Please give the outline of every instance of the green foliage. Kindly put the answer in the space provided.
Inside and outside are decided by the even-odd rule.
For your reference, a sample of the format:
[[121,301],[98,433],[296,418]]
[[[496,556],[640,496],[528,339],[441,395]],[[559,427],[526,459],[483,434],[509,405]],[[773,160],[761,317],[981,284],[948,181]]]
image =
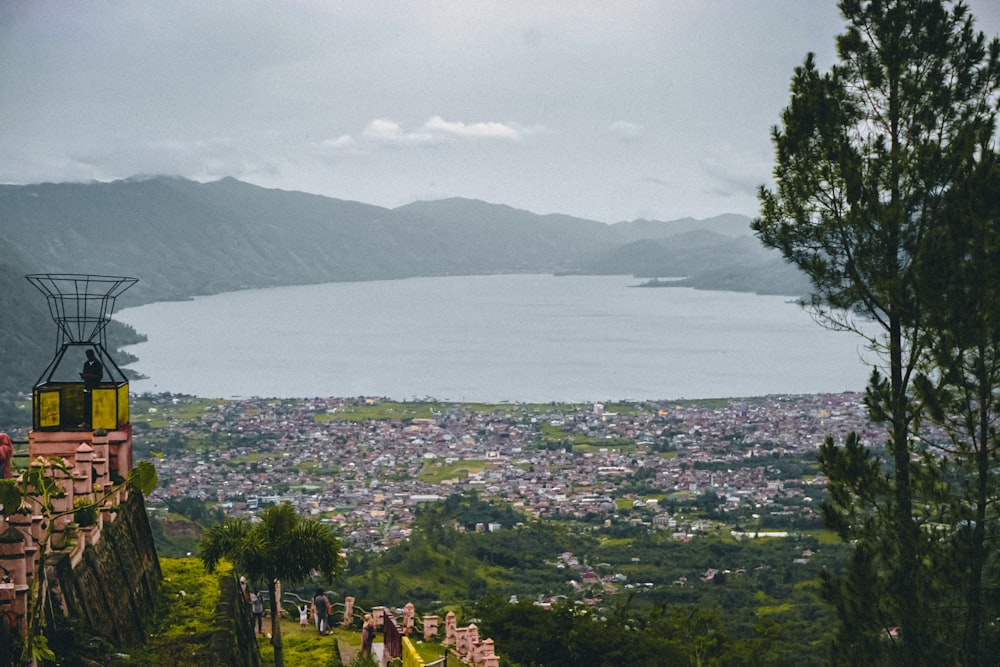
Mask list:
[[272,625],[272,643],[277,667],[283,667],[284,661],[281,628],[278,618],[274,583],[279,580],[287,584],[306,581],[314,569],[330,579],[341,572],[343,565],[339,555],[340,543],[329,527],[314,520],[303,520],[288,503],[266,507],[259,523],[255,524],[238,519],[231,519],[211,527],[204,535],[198,547],[199,556],[208,571],[212,572],[224,558],[232,562],[239,571],[245,574],[252,588],[269,590]]
[[204,531],[203,527],[194,523],[185,517],[169,513],[155,512],[146,507],[151,530],[158,555],[162,558],[180,558],[196,552],[198,543]]
[[[396,401],[378,401],[373,403],[358,403],[344,406],[336,412],[316,415],[315,420],[320,423],[328,421],[347,421],[360,422],[376,420],[400,420],[407,422],[417,419],[428,419],[443,413],[447,413],[457,406],[449,402],[427,401],[400,402]],[[517,414],[539,410],[546,406],[535,404],[482,404],[470,403],[461,405],[463,409],[473,410],[484,413],[499,411],[506,413]]]
[[127,478],[103,494],[89,499],[75,499],[73,509],[57,511],[53,500],[66,496],[54,476],[64,479],[71,478],[72,472],[65,459],[58,457],[38,458],[16,479],[0,479],[0,500],[5,514],[28,512],[41,515],[43,532],[31,581],[27,619],[28,632],[22,647],[21,664],[42,660],[50,661],[55,658],[46,633],[45,610],[48,603],[47,564],[51,539],[58,521],[66,516],[79,514],[85,521],[95,521],[97,509],[121,489],[120,484],[128,485],[137,492],[148,494],[155,488],[157,477],[155,467],[147,461],[140,462],[129,473]]
[[515,511],[507,504],[480,500],[475,490],[462,494],[452,494],[442,503],[421,505],[417,513],[418,521],[429,530],[434,531],[434,525],[442,525],[446,523],[453,523],[471,531],[478,524],[486,525],[492,523],[509,528],[525,521],[526,517]]
[[171,499],[163,501],[172,512],[182,516],[199,525],[209,525],[220,523],[225,520],[225,514],[217,507],[213,507],[204,501],[194,497],[187,496],[179,499]]
[[82,498],[78,498],[74,500],[74,521],[78,526],[83,527],[91,526],[96,524],[98,513],[97,507],[92,502]]
[[578,550],[586,542],[559,523],[533,523],[493,532],[457,531],[441,522],[433,511],[419,515],[411,539],[381,554],[352,553],[344,585],[363,607],[381,604],[401,605],[411,601],[425,609],[442,603],[460,605],[478,597],[487,590],[509,596],[513,594],[534,596],[541,587],[569,593],[565,576],[548,562],[562,552]]
[[160,601],[155,613],[156,620],[148,641],[142,646],[128,648],[129,663],[151,667],[171,667],[184,664],[202,664],[198,657],[203,653],[203,648],[210,643],[216,621],[215,611],[219,601],[220,582],[223,577],[233,577],[231,565],[221,565],[214,573],[206,573],[200,561],[193,558],[174,559],[161,557],[160,565],[163,576],[160,593]]
[[447,479],[467,479],[471,474],[483,471],[493,466],[487,461],[459,461],[449,464],[433,461],[425,464],[417,476],[418,480],[433,484],[438,484]]
[[915,392],[930,419],[944,430],[945,436],[936,443],[946,450],[950,466],[944,473],[951,497],[942,499],[939,527],[952,527],[939,555],[940,561],[954,564],[954,571],[934,593],[952,609],[963,608],[960,643],[951,641],[952,651],[963,653],[967,664],[981,664],[997,652],[1000,641],[992,621],[1000,611],[1000,602],[996,597],[996,545],[1000,539],[995,499],[998,493],[996,462],[998,443],[996,428],[1000,403],[1000,322],[1000,293],[996,290],[1000,259],[1000,200],[995,196],[1000,188],[1000,156],[992,151],[964,166],[964,178],[946,199],[950,224],[933,230],[922,257],[929,268],[919,275],[923,304],[936,334],[928,340],[928,368],[914,379]]
[[4,514],[7,515],[13,514],[19,511],[21,507],[22,492],[16,480],[14,479],[0,479],[0,504],[2,504]]
[[[737,542],[726,534],[678,542],[668,532],[637,528],[629,538],[611,538],[611,529],[588,529],[566,522],[532,522],[493,532],[456,531],[453,519],[483,502],[471,495],[421,509],[409,540],[381,554],[352,553],[343,585],[361,606],[414,604],[424,613],[456,608],[483,619],[505,660],[513,664],[610,664],[701,664],[821,665],[830,642],[833,615],[820,598],[822,572],[842,572],[848,547],[809,535]],[[573,568],[556,566],[567,551],[603,575],[622,575],[617,583],[576,591],[567,582],[580,576]],[[512,594],[523,600],[562,595],[567,601],[558,613],[530,604],[507,604]],[[674,658],[680,662],[645,663],[639,649]],[[597,607],[585,615],[576,600],[598,595]],[[719,571],[709,582],[699,580],[709,567]],[[758,656],[756,664],[739,656]],[[794,562],[810,552],[807,562]]]
[[504,655],[517,665],[545,665],[551,667],[631,665],[652,667],[667,664],[689,664],[685,652],[663,632],[662,621],[644,627],[628,616],[627,610],[621,610],[609,617],[598,617],[569,605],[560,605],[550,611],[528,602],[508,604],[492,596],[476,606],[475,612],[480,621],[480,632],[493,638]]
[[[864,335],[871,349],[881,354],[884,367],[874,369],[864,400],[873,420],[886,423],[886,461],[874,456],[852,435],[841,449],[829,439],[821,450],[821,464],[830,481],[830,498],[823,511],[829,526],[855,545],[856,553],[843,577],[827,577],[824,591],[838,612],[839,630],[833,658],[843,663],[895,663],[913,666],[952,663],[979,665],[986,652],[979,637],[986,617],[982,596],[986,546],[985,512],[980,511],[970,535],[976,549],[966,553],[947,550],[954,527],[963,525],[961,506],[986,508],[992,455],[981,456],[965,480],[921,438],[920,426],[928,416],[942,425],[952,416],[991,404],[997,376],[974,371],[992,365],[997,300],[983,293],[999,256],[994,251],[998,218],[994,189],[999,181],[991,166],[1000,78],[1000,40],[987,45],[964,5],[934,0],[842,1],[840,6],[848,27],[838,41],[839,64],[821,74],[811,54],[793,76],[791,101],[773,135],[776,150],[775,189],[760,189],[761,217],[752,224],[765,244],[778,249],[811,278],[811,306],[828,326]],[[966,614],[955,614],[957,590],[968,590]],[[959,429],[970,437],[969,425],[991,420],[991,407]],[[854,321],[858,314],[870,320],[878,333],[863,332]],[[945,400],[949,386],[963,396],[958,402]],[[982,455],[987,442],[980,436],[975,451]],[[952,446],[949,455],[971,450]],[[880,641],[897,633],[900,641]],[[965,483],[980,489],[970,495]]]
[[331,578],[339,572],[342,565],[339,556],[339,541],[327,525],[311,520],[303,520],[288,503],[266,507],[260,523],[254,524],[238,519],[231,519],[208,529],[199,546],[199,556],[211,573],[222,558],[227,558],[257,586],[265,586],[277,579],[288,582],[300,582],[308,579],[311,571],[315,569]]

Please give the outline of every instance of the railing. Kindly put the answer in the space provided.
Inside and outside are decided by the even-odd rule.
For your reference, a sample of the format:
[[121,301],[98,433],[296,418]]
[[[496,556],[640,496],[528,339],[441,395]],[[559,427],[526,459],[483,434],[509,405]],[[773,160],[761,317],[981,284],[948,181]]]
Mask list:
[[27,467],[30,456],[29,454],[28,447],[29,441],[25,439],[12,439],[11,440],[14,450],[12,456],[12,467],[15,460],[21,459],[24,461],[19,463],[19,465],[13,467]]
[[401,657],[403,667],[426,667],[426,664],[408,637],[403,636],[401,643],[402,654]]
[[384,625],[383,636],[385,656],[389,659],[401,658],[403,654],[403,644],[404,636],[396,620],[392,614],[386,614],[384,618]]
[[[428,663],[423,659],[391,610],[386,607],[375,607],[370,612],[382,629],[384,654],[386,659],[399,659],[404,667],[442,667],[450,660],[447,656]],[[452,654],[455,658],[484,667],[498,667],[499,660],[494,651],[492,638],[480,641],[476,626],[456,627],[453,613],[448,613],[444,628],[446,636],[445,643],[452,646]],[[407,605],[410,610],[409,616],[404,613],[405,621],[410,631],[418,630],[420,625],[424,625],[424,638],[436,636],[438,631],[438,616],[421,617],[412,613],[412,605]],[[353,598],[347,598],[345,602],[333,602],[331,619],[347,614],[347,606],[351,607],[350,617],[343,622],[350,623],[367,613],[365,609],[353,604]],[[282,604],[298,610],[294,601],[310,605],[312,600],[303,598],[291,590],[282,594]],[[331,591],[326,593],[332,602],[335,593]],[[427,626],[431,618],[434,625]]]

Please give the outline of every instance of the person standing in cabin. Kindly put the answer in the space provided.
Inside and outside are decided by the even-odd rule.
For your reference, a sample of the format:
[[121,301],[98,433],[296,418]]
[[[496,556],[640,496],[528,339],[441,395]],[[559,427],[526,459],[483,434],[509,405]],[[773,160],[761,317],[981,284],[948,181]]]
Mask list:
[[93,349],[88,349],[86,352],[87,359],[84,364],[83,369],[80,375],[84,383],[84,419],[80,426],[83,427],[90,427],[92,420],[92,391],[99,386],[103,378],[103,366],[97,358]]

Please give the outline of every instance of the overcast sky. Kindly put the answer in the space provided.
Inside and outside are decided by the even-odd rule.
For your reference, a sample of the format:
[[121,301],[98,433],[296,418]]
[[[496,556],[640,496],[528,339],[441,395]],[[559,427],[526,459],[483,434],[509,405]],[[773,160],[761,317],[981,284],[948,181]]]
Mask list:
[[[769,134],[787,100],[791,72],[812,50],[825,70],[833,61],[834,39],[844,26],[833,0],[378,0],[88,1],[0,0],[0,183],[107,180],[164,173],[205,181],[230,176],[263,186],[302,191],[392,207],[419,200],[466,196],[543,213],[563,213],[609,222],[639,218],[707,217],[728,212],[757,215],[756,187],[769,179],[773,158]],[[976,0],[968,3],[988,36],[1000,33],[1000,1]]]

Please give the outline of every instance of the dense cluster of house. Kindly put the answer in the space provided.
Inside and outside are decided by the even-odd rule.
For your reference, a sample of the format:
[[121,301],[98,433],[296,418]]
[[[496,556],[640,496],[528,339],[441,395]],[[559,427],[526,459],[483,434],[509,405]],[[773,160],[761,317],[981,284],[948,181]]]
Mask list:
[[[868,424],[859,393],[767,397],[734,401],[646,403],[618,407],[550,405],[545,406],[504,405],[479,408],[457,403],[426,418],[400,417],[361,421],[339,418],[359,404],[378,403],[377,398],[219,401],[206,407],[199,419],[173,422],[167,427],[174,441],[211,442],[211,446],[170,449],[157,463],[160,484],[149,500],[154,509],[158,501],[191,497],[215,503],[231,516],[251,516],[266,503],[289,501],[301,512],[340,525],[347,541],[360,548],[385,548],[407,535],[415,505],[476,488],[481,498],[501,498],[532,516],[610,517],[622,509],[642,508],[637,520],[676,532],[681,538],[699,526],[670,515],[660,503],[665,497],[691,497],[711,490],[730,507],[746,502],[759,507],[779,507],[782,500],[796,496],[820,495],[823,479],[812,474],[788,480],[776,474],[784,457],[813,456],[827,435],[841,443],[850,430],[876,445],[882,436],[880,426]],[[154,401],[178,403],[189,399],[165,396],[154,399],[150,417],[160,410]],[[133,414],[133,423],[142,422],[143,414]],[[636,492],[636,480],[643,480],[642,492]]]

